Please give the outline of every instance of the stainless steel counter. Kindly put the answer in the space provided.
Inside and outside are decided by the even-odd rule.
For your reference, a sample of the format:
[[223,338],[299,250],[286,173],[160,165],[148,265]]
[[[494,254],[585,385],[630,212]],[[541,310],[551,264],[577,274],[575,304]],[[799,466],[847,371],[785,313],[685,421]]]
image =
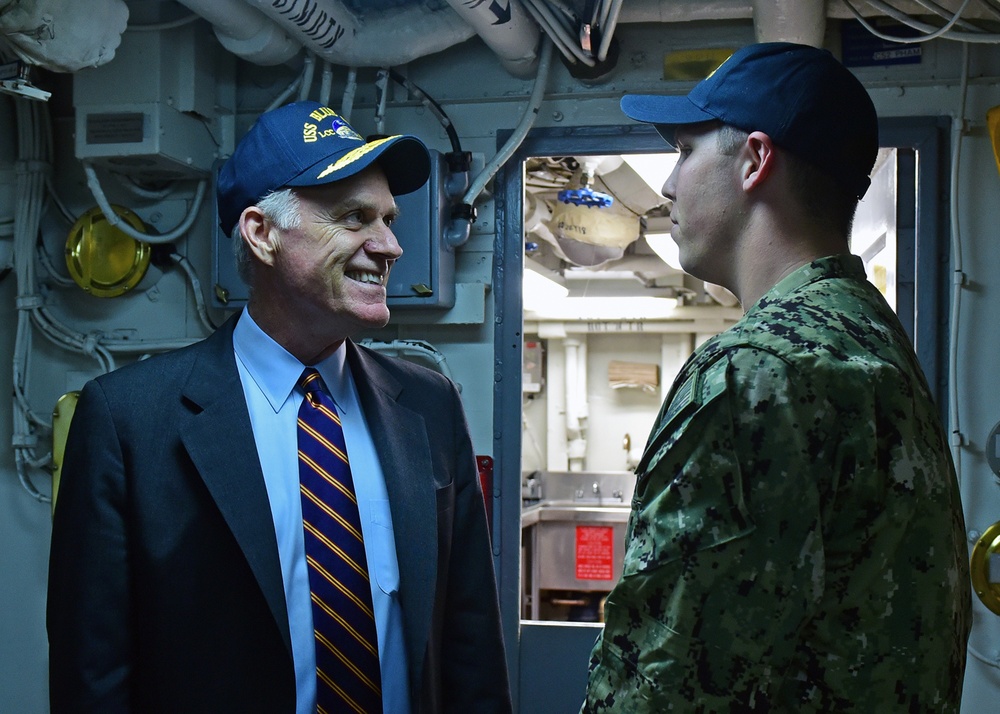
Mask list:
[[599,621],[602,616],[603,599],[620,577],[623,559],[625,530],[631,510],[630,503],[635,484],[632,472],[537,472],[527,478],[526,500],[522,513],[522,615],[528,619],[583,620]]

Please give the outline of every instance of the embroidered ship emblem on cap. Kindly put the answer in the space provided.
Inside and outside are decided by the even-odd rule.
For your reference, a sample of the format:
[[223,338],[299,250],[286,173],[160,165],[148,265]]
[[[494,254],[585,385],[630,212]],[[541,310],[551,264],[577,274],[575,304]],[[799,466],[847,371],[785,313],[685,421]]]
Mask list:
[[[363,142],[363,137],[358,133],[341,117],[328,107],[322,107],[312,111],[308,116],[317,123],[306,122],[303,126],[303,143],[313,143],[322,138],[336,137]],[[330,128],[320,129],[317,124],[328,118],[332,119]]]
[[335,114],[332,123],[334,132],[340,137],[355,140],[364,141],[363,137],[346,123],[342,118]]

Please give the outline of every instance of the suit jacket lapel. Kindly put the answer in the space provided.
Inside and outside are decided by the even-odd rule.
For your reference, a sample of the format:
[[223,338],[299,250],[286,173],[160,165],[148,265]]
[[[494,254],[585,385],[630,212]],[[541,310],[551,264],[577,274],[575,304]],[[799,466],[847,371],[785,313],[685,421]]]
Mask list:
[[389,497],[400,577],[400,588],[408,655],[412,671],[420,672],[430,632],[437,565],[437,500],[426,426],[423,417],[397,402],[403,387],[378,364],[348,340],[348,358],[368,425],[379,456]]
[[181,427],[180,436],[195,466],[242,550],[270,607],[290,655],[291,648],[282,577],[268,498],[233,349],[232,336],[236,315],[201,344],[202,349],[183,389],[184,396],[194,406],[191,418]]

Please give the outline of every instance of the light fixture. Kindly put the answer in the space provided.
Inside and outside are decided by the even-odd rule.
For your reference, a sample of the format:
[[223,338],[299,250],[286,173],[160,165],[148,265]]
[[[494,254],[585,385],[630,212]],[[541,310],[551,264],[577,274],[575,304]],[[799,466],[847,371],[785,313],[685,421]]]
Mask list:
[[662,189],[667,179],[670,175],[679,157],[679,153],[673,152],[668,153],[646,154],[627,154],[622,156],[623,159],[648,186],[658,195],[662,195]]
[[650,248],[668,265],[676,270],[683,270],[679,258],[679,254],[678,247],[669,232],[646,232],[645,237],[646,241]]
[[670,297],[628,296],[626,297],[569,297],[559,300],[551,300],[538,306],[531,311],[530,319],[537,320],[576,322],[583,320],[602,321],[622,321],[667,320],[672,319],[679,305],[677,298]]

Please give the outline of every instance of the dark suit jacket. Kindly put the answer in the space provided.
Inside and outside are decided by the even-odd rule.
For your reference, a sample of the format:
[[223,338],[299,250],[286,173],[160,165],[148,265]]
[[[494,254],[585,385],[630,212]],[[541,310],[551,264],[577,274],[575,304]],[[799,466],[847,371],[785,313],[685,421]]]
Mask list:
[[[182,714],[235,712],[294,713],[295,687],[288,624],[274,528],[231,341],[235,317],[209,338],[190,347],[143,361],[92,380],[83,389],[69,433],[54,520],[50,564],[48,611],[51,712]],[[416,712],[504,712],[511,708],[485,511],[466,422],[455,386],[436,372],[347,343],[348,358],[385,475],[395,532],[412,701]]]

